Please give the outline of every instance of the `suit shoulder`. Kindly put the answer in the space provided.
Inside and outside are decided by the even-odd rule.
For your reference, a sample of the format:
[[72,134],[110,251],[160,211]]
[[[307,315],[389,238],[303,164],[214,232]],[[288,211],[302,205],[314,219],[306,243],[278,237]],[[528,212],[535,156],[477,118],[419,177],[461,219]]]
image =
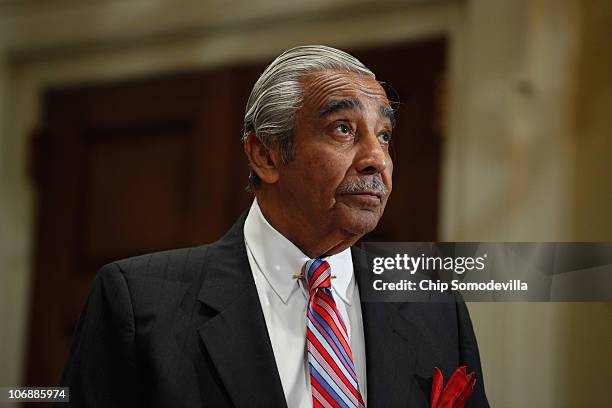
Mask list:
[[117,269],[128,279],[158,279],[187,282],[193,280],[194,276],[201,271],[208,247],[208,245],[201,246],[168,250],[150,253],[122,259],[116,261],[106,265],[101,269],[99,273],[103,273],[108,270]]

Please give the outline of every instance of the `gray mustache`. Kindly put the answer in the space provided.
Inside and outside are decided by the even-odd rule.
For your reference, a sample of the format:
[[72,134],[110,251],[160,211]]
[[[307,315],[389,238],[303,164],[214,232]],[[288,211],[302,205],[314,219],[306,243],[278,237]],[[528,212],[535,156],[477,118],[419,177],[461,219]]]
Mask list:
[[354,193],[366,190],[372,190],[381,192],[383,194],[388,194],[388,189],[384,184],[378,177],[370,181],[366,180],[361,180],[355,183],[351,183],[341,187],[339,190],[340,194]]

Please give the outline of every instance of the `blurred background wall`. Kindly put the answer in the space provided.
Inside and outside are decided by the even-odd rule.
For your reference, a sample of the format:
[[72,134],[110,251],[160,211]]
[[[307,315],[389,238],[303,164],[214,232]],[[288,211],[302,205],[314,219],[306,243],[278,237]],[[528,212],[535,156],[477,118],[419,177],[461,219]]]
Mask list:
[[[440,179],[432,181],[438,190],[436,239],[454,241],[612,241],[612,75],[612,8],[607,0],[514,0],[418,1],[318,0],[298,2],[271,0],[243,1],[55,0],[47,2],[0,0],[0,362],[0,385],[27,385],[29,344],[35,292],[33,288],[38,251],[41,193],[33,158],[54,150],[52,146],[33,143],[44,139],[49,91],[136,82],[149,78],[206,70],[223,73],[226,67],[262,64],[290,46],[307,43],[321,43],[347,49],[374,49],[401,44],[416,45],[438,38],[444,38],[446,74],[440,86],[444,102],[440,107],[441,133]],[[612,311],[611,303],[471,303],[470,308],[481,349],[486,388],[493,407],[566,407],[611,405]],[[409,75],[407,65],[393,68]],[[234,118],[239,129],[242,117]]]

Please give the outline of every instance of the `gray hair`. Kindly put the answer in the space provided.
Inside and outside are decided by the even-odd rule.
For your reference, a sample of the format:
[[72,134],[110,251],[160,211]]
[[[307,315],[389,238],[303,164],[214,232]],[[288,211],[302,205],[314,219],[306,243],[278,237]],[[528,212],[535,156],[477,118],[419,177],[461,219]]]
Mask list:
[[[293,146],[294,122],[297,111],[301,108],[304,96],[300,81],[303,76],[309,73],[327,70],[340,70],[369,76],[375,79],[375,75],[357,59],[349,54],[337,49],[321,45],[308,45],[291,48],[279,55],[265,70],[256,82],[248,99],[244,120],[243,142],[252,131],[265,147],[269,148],[277,143],[284,164],[289,163],[294,154]],[[247,190],[251,192],[262,182],[258,176],[249,165],[249,183]]]

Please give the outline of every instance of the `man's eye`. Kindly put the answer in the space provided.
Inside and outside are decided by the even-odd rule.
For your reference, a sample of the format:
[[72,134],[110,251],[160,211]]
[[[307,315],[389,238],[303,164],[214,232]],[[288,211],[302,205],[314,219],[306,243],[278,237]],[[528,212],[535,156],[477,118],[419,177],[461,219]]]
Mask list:
[[380,135],[380,137],[381,141],[386,144],[390,143],[392,137],[391,133],[387,132],[385,132]]
[[335,130],[344,135],[347,135],[351,133],[350,127],[348,125],[344,124],[339,124],[341,125],[336,126]]

